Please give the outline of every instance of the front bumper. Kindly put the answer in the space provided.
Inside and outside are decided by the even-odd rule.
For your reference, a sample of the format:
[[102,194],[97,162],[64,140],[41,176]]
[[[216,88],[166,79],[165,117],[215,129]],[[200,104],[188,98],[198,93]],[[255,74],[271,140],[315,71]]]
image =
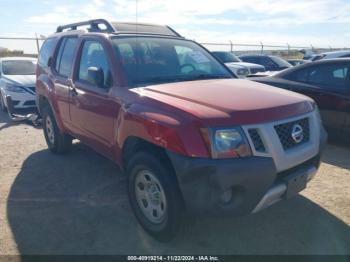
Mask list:
[[257,156],[237,159],[207,159],[186,157],[170,152],[168,154],[176,173],[178,181],[187,209],[190,214],[202,214],[215,215],[220,214],[241,215],[256,212],[282,199],[291,197],[291,191],[298,193],[298,189],[291,190],[292,185],[288,182],[291,178],[303,176],[307,182],[313,178],[320,164],[320,154],[327,140],[327,134],[322,129],[320,140],[320,152],[308,160],[294,167],[279,173],[274,163],[273,158]]
[[[4,102],[5,100],[6,102],[5,95],[7,95],[11,96],[11,100],[12,98],[14,108],[17,109],[31,108],[36,107],[36,102],[35,104],[36,96],[27,92],[21,93],[16,92],[4,91]],[[5,101],[5,103],[6,107],[7,105]]]

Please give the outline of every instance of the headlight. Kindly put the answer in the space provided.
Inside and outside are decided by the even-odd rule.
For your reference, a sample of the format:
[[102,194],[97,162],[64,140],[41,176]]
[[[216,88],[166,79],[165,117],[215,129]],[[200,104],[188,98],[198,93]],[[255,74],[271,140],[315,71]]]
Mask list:
[[247,140],[242,130],[239,126],[235,128],[223,129],[201,129],[204,140],[206,142],[211,154],[212,158],[227,158],[244,157],[251,156],[251,150]]
[[24,93],[25,91],[24,89],[18,86],[11,84],[6,84],[5,86],[5,90],[9,91],[10,92]]
[[249,73],[248,69],[242,68],[243,69],[238,69],[237,72],[238,75],[244,75],[244,76],[249,74]]

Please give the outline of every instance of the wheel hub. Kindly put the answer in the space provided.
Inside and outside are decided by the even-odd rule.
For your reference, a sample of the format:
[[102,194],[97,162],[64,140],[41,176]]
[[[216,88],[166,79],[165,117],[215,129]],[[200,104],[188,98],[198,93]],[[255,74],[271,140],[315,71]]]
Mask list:
[[51,119],[50,116],[47,116],[45,122],[47,136],[51,144],[54,144],[54,139],[55,139],[54,135],[53,124]]
[[166,213],[166,200],[164,190],[160,182],[152,172],[144,170],[139,172],[136,176],[135,181],[135,187],[136,199],[139,206],[142,212],[149,221],[156,224],[160,223],[164,220]]

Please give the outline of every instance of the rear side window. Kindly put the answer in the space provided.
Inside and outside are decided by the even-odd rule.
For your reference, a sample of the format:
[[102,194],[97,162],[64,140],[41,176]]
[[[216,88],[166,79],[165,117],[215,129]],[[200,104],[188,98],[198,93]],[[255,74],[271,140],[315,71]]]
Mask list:
[[342,89],[347,88],[349,75],[349,65],[345,64],[325,64],[323,65],[318,65],[301,69],[293,72],[290,74],[285,76],[286,79],[298,82],[303,82],[318,85],[322,88],[331,89],[329,90],[336,89]]
[[52,56],[56,45],[57,43],[57,38],[48,38],[44,43],[41,48],[38,60],[38,63],[41,67],[46,68],[47,68],[48,64],[48,59],[49,61],[50,56]]
[[326,86],[330,89],[339,88],[346,88],[347,79],[349,71],[348,68],[350,66],[343,64],[328,64],[312,68],[309,71],[309,75],[308,82],[316,84],[320,84]]
[[72,70],[73,62],[74,58],[74,54],[77,44],[77,38],[70,37],[68,38],[64,38],[61,42],[60,48],[57,56],[55,68],[57,72],[61,75],[65,77],[69,76]]

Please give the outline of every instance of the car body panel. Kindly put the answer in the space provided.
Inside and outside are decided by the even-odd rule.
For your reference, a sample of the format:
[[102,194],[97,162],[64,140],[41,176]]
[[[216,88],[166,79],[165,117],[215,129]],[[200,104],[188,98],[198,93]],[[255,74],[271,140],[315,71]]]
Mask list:
[[[2,69],[2,61],[31,61],[36,62],[36,59],[23,57],[10,57],[8,58],[0,58],[0,94],[6,106],[7,104],[5,97],[9,94],[11,96],[15,109],[26,108],[35,108],[35,89],[36,75],[4,75]],[[24,92],[11,92],[5,88],[6,84],[9,84],[20,87]]]

